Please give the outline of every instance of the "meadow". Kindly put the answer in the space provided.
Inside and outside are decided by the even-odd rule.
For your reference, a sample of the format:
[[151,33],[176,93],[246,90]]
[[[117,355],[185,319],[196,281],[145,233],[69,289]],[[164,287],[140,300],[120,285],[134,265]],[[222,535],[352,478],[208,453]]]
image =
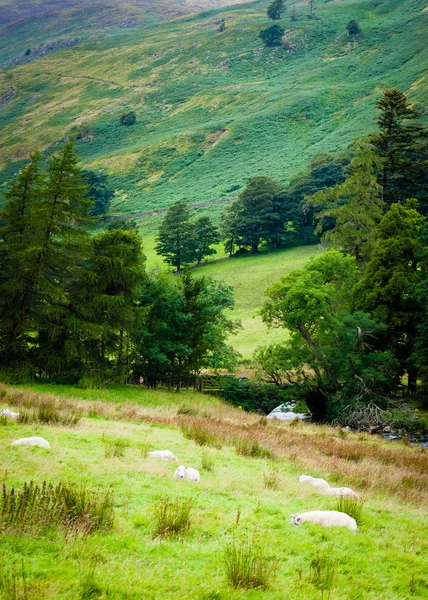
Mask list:
[[[417,108],[423,106],[427,91],[425,30],[427,14],[422,0],[406,3],[395,0],[375,4],[372,0],[350,0],[316,4],[317,19],[307,20],[307,4],[287,2],[287,10],[281,23],[286,31],[287,48],[264,48],[257,34],[268,25],[265,1],[219,8],[162,22],[157,17],[129,28],[102,27],[88,14],[88,28],[94,27],[94,36],[88,39],[88,30],[78,33],[85,19],[81,12],[67,12],[67,31],[58,33],[81,35],[83,41],[74,47],[55,52],[28,63],[0,70],[0,187],[10,179],[34,147],[39,146],[47,155],[60,146],[68,135],[79,135],[78,148],[83,167],[107,173],[116,192],[112,212],[118,214],[160,209],[182,200],[192,205],[235,197],[251,176],[264,174],[285,183],[301,173],[316,153],[344,149],[352,139],[376,129],[375,100],[383,87],[396,86],[405,91]],[[20,27],[6,31],[5,58],[15,51],[24,52]],[[344,28],[350,19],[357,19],[363,34],[351,39]],[[137,124],[127,127],[120,125],[120,115],[132,110],[136,113]],[[215,204],[199,210],[217,217],[223,206]],[[31,43],[48,34],[36,25]],[[217,32],[219,19],[225,19],[226,31]],[[53,37],[60,24],[54,23],[48,33]],[[296,10],[296,21],[292,21],[292,8]]]
[[[108,531],[67,535],[57,526],[38,534],[14,535],[0,527],[0,597],[11,599],[55,598],[60,599],[102,598],[159,600],[163,598],[219,600],[247,598],[312,600],[316,598],[391,600],[421,599],[426,597],[426,543],[428,530],[424,510],[427,498],[427,451],[400,443],[392,444],[368,434],[350,434],[328,427],[272,422],[224,405],[220,400],[191,392],[175,393],[120,386],[97,390],[38,385],[21,389],[1,386],[2,403],[20,411],[49,402],[67,410],[79,410],[83,417],[73,429],[38,423],[0,423],[1,480],[8,490],[21,491],[26,481],[61,483],[114,494],[114,523]],[[363,509],[358,533],[340,528],[327,529],[308,524],[298,528],[290,525],[290,513],[314,509],[336,509],[335,500],[317,495],[313,488],[297,483],[300,472],[326,478],[332,485],[349,485],[363,494]],[[237,589],[227,582],[225,557],[232,544],[241,544],[258,549],[267,567],[265,589]],[[158,508],[176,502],[190,505],[190,526],[174,537],[156,535]],[[170,448],[183,464],[198,468],[202,480],[197,484],[172,479],[177,464],[145,457],[148,450]],[[14,438],[39,434],[51,442],[51,450],[32,447],[9,447]],[[193,439],[202,432],[210,432],[209,445],[198,446]],[[264,451],[251,456],[242,450],[250,445]],[[15,581],[15,596],[6,582]],[[112,447],[121,451],[108,452]]]

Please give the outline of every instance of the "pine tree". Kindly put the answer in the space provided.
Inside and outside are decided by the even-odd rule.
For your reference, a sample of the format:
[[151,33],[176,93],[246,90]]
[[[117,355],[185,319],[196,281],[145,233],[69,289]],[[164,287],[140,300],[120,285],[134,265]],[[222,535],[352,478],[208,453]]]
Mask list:
[[418,118],[419,114],[411,105],[404,93],[396,89],[386,89],[376,104],[380,112],[378,120],[380,131],[371,137],[371,142],[382,161],[382,166],[380,171],[379,182],[382,187],[383,199],[388,204],[404,200],[411,197],[426,196],[425,186],[421,182],[426,165],[417,158],[417,148],[421,141],[426,135],[423,127],[411,122]]
[[201,217],[194,223],[195,241],[195,248],[197,260],[197,266],[200,266],[204,257],[216,254],[217,251],[210,247],[214,244],[216,244],[220,241],[218,230],[213,224],[209,217]]
[[195,238],[194,225],[191,223],[189,210],[185,204],[175,204],[169,208],[161,224],[156,240],[157,243],[155,247],[157,253],[165,257],[167,262],[176,268],[177,273],[180,273],[183,266],[191,263],[196,259]]
[[275,20],[280,20],[285,8],[284,0],[274,0],[269,6],[267,10],[267,15],[270,19]]

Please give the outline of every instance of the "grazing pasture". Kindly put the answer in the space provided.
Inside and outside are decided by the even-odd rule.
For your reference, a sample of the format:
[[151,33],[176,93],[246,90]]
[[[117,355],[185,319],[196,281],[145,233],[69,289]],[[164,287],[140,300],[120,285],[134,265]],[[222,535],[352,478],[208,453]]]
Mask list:
[[[18,411],[56,401],[66,410],[82,413],[81,421],[72,426],[48,423],[0,421],[0,476],[6,491],[22,492],[25,483],[63,485],[68,490],[85,490],[85,494],[68,496],[82,498],[83,514],[104,514],[105,510],[90,513],[88,506],[105,506],[113,498],[113,516],[109,512],[102,528],[72,530],[47,520],[45,528],[22,535],[6,528],[5,511],[0,511],[0,597],[74,599],[84,598],[147,599],[215,599],[312,600],[318,598],[388,600],[421,599],[426,597],[426,543],[428,531],[425,512],[428,495],[427,468],[428,456],[426,450],[362,434],[343,433],[335,429],[302,423],[295,426],[266,419],[234,409],[211,397],[185,392],[181,394],[122,386],[96,390],[41,385],[23,389],[1,386],[1,407]],[[357,532],[335,527],[324,528],[308,522],[297,528],[290,524],[290,514],[315,510],[339,510],[336,498],[321,496],[313,487],[297,482],[301,472],[326,479],[332,486],[350,486],[364,497]],[[147,459],[148,450],[170,449],[182,464],[196,467],[202,476],[198,483],[174,480],[175,462]],[[16,438],[40,435],[49,441],[51,449],[9,446]],[[186,432],[210,431],[203,446],[183,434],[184,424]],[[265,452],[251,454],[236,452],[245,445],[244,439]],[[105,453],[106,444],[122,439],[121,453]],[[192,408],[191,414],[178,414],[183,403]],[[266,484],[275,473],[275,485]]]

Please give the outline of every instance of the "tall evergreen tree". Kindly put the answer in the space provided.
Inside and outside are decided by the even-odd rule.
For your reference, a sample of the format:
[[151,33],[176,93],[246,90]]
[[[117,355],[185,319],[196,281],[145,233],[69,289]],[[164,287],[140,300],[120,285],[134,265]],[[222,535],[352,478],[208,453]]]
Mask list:
[[112,198],[114,197],[114,191],[108,186],[107,179],[107,175],[87,170],[81,171],[84,179],[89,188],[88,191],[88,196],[92,199],[93,203],[90,211],[92,216],[100,216],[104,215],[109,211]]
[[169,208],[161,224],[156,240],[156,244],[155,248],[157,253],[165,257],[167,262],[176,268],[177,273],[180,273],[183,266],[192,263],[196,258],[196,249],[194,225],[191,223],[189,210],[185,204],[175,204]]
[[10,190],[5,194],[6,206],[0,213],[0,281],[0,356],[3,363],[19,363],[24,360],[27,348],[25,332],[21,330],[21,323],[25,316],[22,312],[22,303],[30,275],[29,271],[33,261],[37,238],[37,232],[33,226],[35,206],[39,199],[42,182],[39,164],[40,158],[39,152],[34,152],[31,157],[30,162],[21,170],[16,179],[11,185]]
[[284,0],[273,0],[273,1],[269,6],[267,10],[267,15],[270,19],[275,20],[280,20],[285,8]]
[[410,358],[414,352],[417,335],[417,327],[422,317],[421,307],[412,293],[418,279],[421,243],[419,238],[424,219],[417,211],[417,200],[407,201],[406,205],[394,204],[384,216],[377,229],[377,240],[369,261],[364,271],[362,279],[356,287],[355,298],[355,307],[369,313],[386,326],[385,334],[377,341],[378,348],[390,350],[400,362],[402,371],[408,373],[410,390],[415,390],[417,373]]
[[384,90],[382,97],[376,102],[379,112],[378,123],[380,131],[371,137],[371,142],[382,161],[382,166],[380,170],[379,182],[382,187],[383,200],[388,204],[414,197],[425,199],[427,194],[427,187],[423,180],[423,175],[427,165],[418,154],[417,149],[426,134],[422,126],[414,122],[419,116],[418,111],[413,108],[404,93],[399,90],[393,88]]
[[209,217],[201,217],[194,223],[195,243],[195,249],[197,261],[197,265],[200,266],[203,259],[207,256],[215,255],[217,251],[211,247],[213,244],[217,244],[220,240],[218,230],[213,224]]
[[326,218],[333,219],[335,224],[334,228],[329,230],[323,235],[323,239],[331,242],[342,251],[355,257],[358,262],[368,257],[370,249],[374,241],[376,233],[376,228],[382,217],[384,203],[381,199],[381,188],[377,181],[377,170],[380,165],[380,161],[376,154],[370,150],[367,144],[358,143],[356,147],[357,154],[352,160],[349,167],[349,174],[345,182],[327,190],[319,191],[309,199],[310,204],[323,209],[315,215],[319,222],[315,232],[322,233],[323,222]]

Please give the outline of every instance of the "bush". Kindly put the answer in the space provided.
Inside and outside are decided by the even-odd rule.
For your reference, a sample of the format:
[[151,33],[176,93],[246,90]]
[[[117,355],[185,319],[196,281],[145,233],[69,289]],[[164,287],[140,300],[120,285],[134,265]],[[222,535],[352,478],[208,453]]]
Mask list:
[[154,537],[173,537],[178,536],[182,537],[190,530],[193,507],[193,499],[172,499],[168,496],[162,498],[153,507],[154,524],[153,533]]
[[130,112],[122,114],[120,118],[120,121],[121,125],[127,126],[131,126],[135,124],[136,122],[136,116],[134,112],[130,110]]
[[277,24],[274,25],[259,32],[259,36],[267,47],[276,47],[282,45],[282,38],[284,34],[284,28]]
[[352,19],[351,22],[350,20],[346,26],[346,30],[347,29],[349,35],[356,35],[360,33],[361,31],[359,26],[356,20]]
[[273,578],[276,570],[276,563],[264,554],[263,550],[248,539],[244,539],[239,541],[235,540],[225,549],[224,560],[227,580],[229,584],[236,588],[253,589],[266,589]]
[[240,406],[247,411],[267,414],[279,405],[288,402],[290,398],[289,390],[284,390],[273,384],[267,383],[260,383],[248,380],[243,381],[235,378],[229,378],[221,395],[225,401],[235,406]]

